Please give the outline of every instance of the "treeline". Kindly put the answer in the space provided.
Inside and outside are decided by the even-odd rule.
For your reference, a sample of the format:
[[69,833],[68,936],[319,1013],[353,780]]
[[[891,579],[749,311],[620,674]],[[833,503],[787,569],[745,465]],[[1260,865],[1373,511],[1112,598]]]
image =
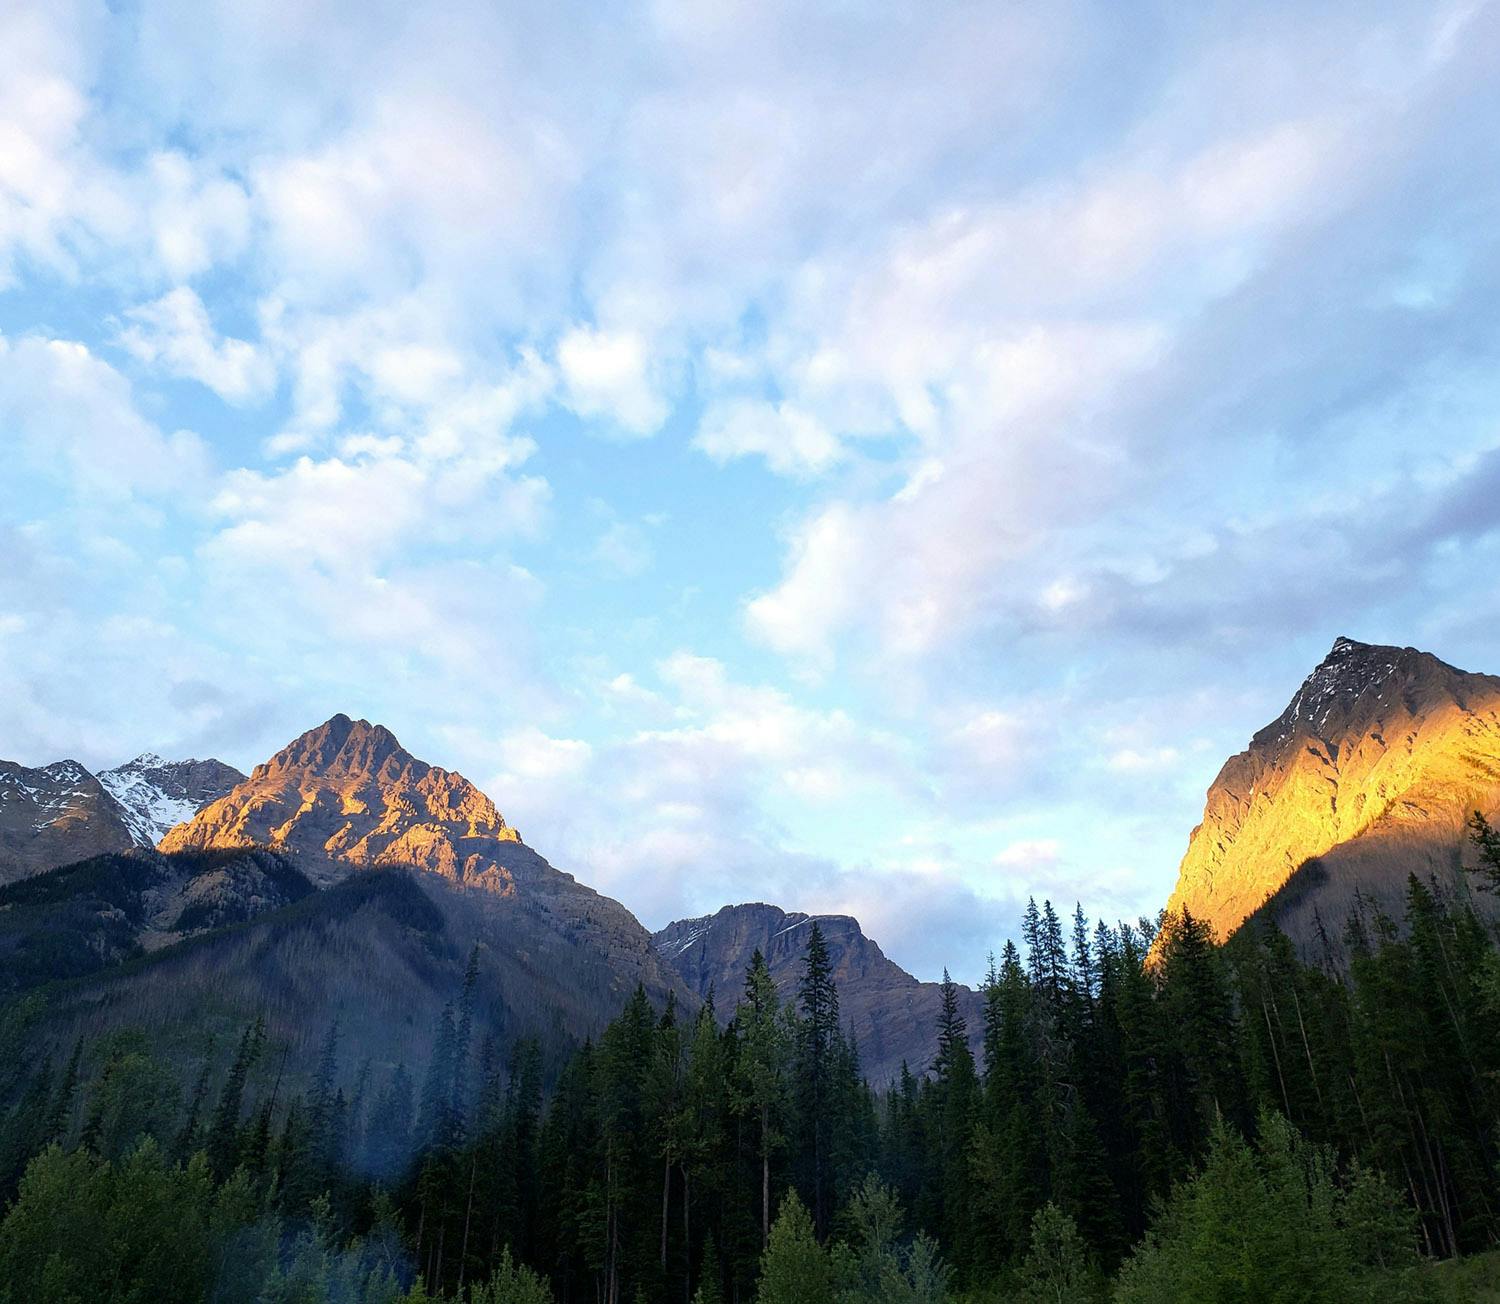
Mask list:
[[[332,1027],[311,1088],[290,1098],[268,1067],[275,1055],[259,1025],[245,1029],[226,1066],[208,1058],[187,1088],[134,1037],[121,1037],[34,1072],[5,1121],[0,1176],[15,1196],[0,1228],[0,1299],[398,1300],[441,1296],[493,1301],[857,1304],[861,1301],[1272,1299],[1422,1298],[1432,1284],[1416,1260],[1488,1251],[1499,1237],[1500,952],[1475,911],[1411,879],[1403,928],[1371,911],[1350,922],[1347,973],[1304,964],[1274,929],[1246,929],[1224,948],[1190,915],[1112,927],[1030,905],[1022,938],[989,967],[979,1058],[947,980],[934,1058],[877,1092],[863,1080],[816,923],[796,990],[779,994],[759,954],[723,1023],[713,997],[701,1010],[655,1009],[639,989],[618,1018],[546,1085],[537,1044],[474,1045],[474,962],[417,1078],[400,1068],[381,1075],[345,1054]],[[251,1099],[251,1077],[273,1084]]]

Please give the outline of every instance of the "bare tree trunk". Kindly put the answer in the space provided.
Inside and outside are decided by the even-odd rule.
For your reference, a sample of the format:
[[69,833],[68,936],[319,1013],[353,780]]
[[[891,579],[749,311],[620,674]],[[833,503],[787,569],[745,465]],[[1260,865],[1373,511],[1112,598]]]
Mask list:
[[1264,999],[1262,1005],[1268,1031],[1268,1035],[1288,1120],[1292,1119],[1292,1113],[1277,1046],[1275,1032],[1272,1025],[1270,1014]]
[[769,1245],[769,1209],[770,1205],[769,1192],[769,1108],[763,1104],[761,1114],[762,1197],[763,1252]]
[[1298,993],[1294,981],[1291,988],[1306,1058],[1308,1064],[1310,1077],[1320,1106],[1323,1102],[1304,1021]]
[[691,1279],[690,1185],[688,1168],[685,1162],[680,1165],[683,1181],[683,1231],[685,1268],[684,1273],[684,1299],[686,1304],[690,1301],[692,1284]]
[[668,1227],[669,1210],[671,1155],[668,1149],[664,1163],[660,1228],[660,1265],[664,1273],[667,1265]]
[[471,1167],[462,1244],[460,1270],[457,1283],[458,1291],[461,1297],[466,1270],[474,1192],[477,1158],[477,1154],[471,1156]]

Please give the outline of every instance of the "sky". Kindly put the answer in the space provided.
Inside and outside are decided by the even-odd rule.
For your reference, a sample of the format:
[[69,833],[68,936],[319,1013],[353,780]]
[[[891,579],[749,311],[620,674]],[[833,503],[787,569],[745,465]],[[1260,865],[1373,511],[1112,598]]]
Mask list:
[[0,7],[0,757],[109,766],[142,752],[220,757],[246,769],[337,711],[387,724],[413,753],[477,781],[537,850],[657,926],[743,899],[855,915],[893,957],[923,977],[977,978],[1032,894],[1114,920],[1157,911],[1219,765],[1279,712],[1337,636],[1423,647],[1466,669],[1500,671],[1500,76],[1500,12],[1488,3],[738,3],[716,0],[591,4],[19,0]]

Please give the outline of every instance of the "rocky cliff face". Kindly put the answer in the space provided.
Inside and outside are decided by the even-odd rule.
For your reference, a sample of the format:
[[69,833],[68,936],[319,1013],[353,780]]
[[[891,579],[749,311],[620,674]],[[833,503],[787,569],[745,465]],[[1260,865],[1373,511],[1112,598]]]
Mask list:
[[1192,833],[1169,908],[1188,908],[1225,938],[1262,907],[1306,949],[1326,938],[1337,952],[1347,918],[1356,907],[1385,909],[1398,917],[1409,872],[1463,892],[1464,822],[1475,808],[1493,815],[1500,806],[1500,678],[1461,671],[1415,649],[1368,645],[1341,637],[1278,718],[1255,735],[1247,749],[1227,761],[1208,793],[1203,821]]
[[[939,985],[921,982],[891,961],[850,916],[792,914],[765,903],[726,906],[714,915],[674,922],[653,935],[653,945],[693,992],[704,997],[713,989],[719,1014],[727,1019],[742,991],[747,970],[756,948],[762,952],[783,999],[794,999],[811,924],[815,917],[827,943],[839,995],[841,1019],[857,1038],[864,1072],[873,1084],[884,1085],[897,1076],[904,1061],[917,1076],[926,1070],[936,1053],[936,1025],[940,1004]],[[977,1049],[983,1009],[977,992],[960,987],[962,1007]]]

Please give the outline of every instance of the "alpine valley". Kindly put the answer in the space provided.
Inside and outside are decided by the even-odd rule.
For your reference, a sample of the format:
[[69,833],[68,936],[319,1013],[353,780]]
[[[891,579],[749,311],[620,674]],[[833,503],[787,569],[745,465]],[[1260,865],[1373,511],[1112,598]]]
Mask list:
[[[245,774],[215,760],[166,761],[150,753],[96,775],[75,761],[0,764],[0,1031],[7,1191],[29,1201],[38,1164],[203,1163],[200,1179],[294,1218],[344,1217],[364,1230],[345,1253],[324,1235],[319,1272],[353,1271],[403,1290],[460,1288],[471,1260],[573,1299],[717,1299],[765,1294],[777,1244],[797,1241],[813,1273],[840,1208],[875,1225],[903,1203],[923,1237],[869,1243],[899,1300],[927,1300],[935,1244],[954,1247],[954,1273],[970,1283],[1068,1260],[1092,1287],[1015,1298],[1092,1299],[1166,1199],[1184,1220],[1238,1164],[1268,1205],[1323,1217],[1355,1299],[1388,1281],[1383,1236],[1439,1257],[1485,1248],[1500,1232],[1494,1205],[1497,951],[1500,834],[1500,678],[1458,670],[1425,652],[1338,639],[1278,716],[1221,768],[1160,917],[1066,932],[1051,902],[1027,909],[1020,948],[1005,943],[981,992],[908,974],[849,916],[745,902],[649,931],[627,908],[546,861],[470,780],[410,755],[386,727],[336,714]],[[1420,1064],[1374,1048],[1408,998]],[[1119,1280],[1179,1280],[1184,1267],[1139,1248]],[[275,1231],[261,1281],[289,1268]]]

